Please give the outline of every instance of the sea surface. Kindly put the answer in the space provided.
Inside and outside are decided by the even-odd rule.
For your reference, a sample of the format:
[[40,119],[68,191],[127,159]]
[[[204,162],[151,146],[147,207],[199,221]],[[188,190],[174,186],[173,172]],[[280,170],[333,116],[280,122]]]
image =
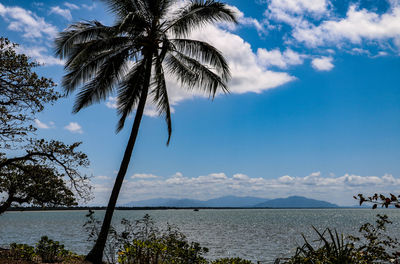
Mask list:
[[[357,234],[360,226],[367,222],[373,223],[376,219],[376,213],[387,214],[394,223],[387,228],[391,235],[400,237],[400,209],[380,209],[376,210],[368,209],[221,209],[215,210],[207,209],[197,211],[186,210],[141,210],[115,211],[113,225],[118,227],[120,222],[124,218],[134,221],[142,218],[145,214],[149,214],[158,226],[166,226],[167,223],[175,225],[187,236],[189,241],[199,242],[203,246],[209,248],[208,258],[213,259],[221,257],[240,257],[263,263],[272,263],[276,258],[290,255],[295,252],[296,247],[303,244],[302,233],[311,240],[317,238],[311,226],[323,231],[327,226],[341,233],[348,234]],[[86,221],[87,211],[42,211],[38,212],[8,212],[0,216],[0,246],[6,246],[11,242],[25,243],[33,245],[44,235],[65,244],[66,248],[81,254],[87,253],[91,246],[91,242],[87,242],[88,234],[82,226]],[[103,217],[104,211],[96,211],[95,215],[99,218]]]

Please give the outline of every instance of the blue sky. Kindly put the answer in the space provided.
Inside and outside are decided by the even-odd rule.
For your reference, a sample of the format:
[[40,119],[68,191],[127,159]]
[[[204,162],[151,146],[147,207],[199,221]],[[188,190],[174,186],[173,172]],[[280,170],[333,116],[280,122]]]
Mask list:
[[[205,199],[226,195],[249,195],[269,198],[302,195],[345,205],[355,204],[351,196],[358,193],[385,192],[400,192],[400,52],[400,1],[263,0],[248,1],[230,0],[227,3],[237,12],[240,22],[238,26],[227,25],[209,26],[193,33],[192,37],[210,42],[222,51],[229,61],[233,77],[229,85],[230,95],[220,94],[212,101],[200,93],[192,94],[186,92],[172,79],[168,81],[173,111],[173,133],[170,146],[166,147],[167,132],[164,120],[157,116],[152,105],[147,108],[131,163],[120,199],[120,203],[156,197],[179,197]],[[115,129],[118,118],[115,109],[115,100],[112,96],[105,102],[90,107],[75,115],[71,114],[74,97],[72,96],[48,107],[36,120],[39,137],[60,139],[68,143],[83,141],[82,150],[89,155],[91,166],[85,172],[93,176],[95,198],[91,203],[102,204],[107,200],[127,139],[132,118],[128,120],[127,128],[116,135]],[[0,33],[13,41],[21,44],[19,50],[45,65],[37,71],[59,83],[63,74],[63,62],[53,56],[52,43],[55,36],[73,22],[96,19],[109,25],[114,20],[100,1],[30,1],[0,0]]]

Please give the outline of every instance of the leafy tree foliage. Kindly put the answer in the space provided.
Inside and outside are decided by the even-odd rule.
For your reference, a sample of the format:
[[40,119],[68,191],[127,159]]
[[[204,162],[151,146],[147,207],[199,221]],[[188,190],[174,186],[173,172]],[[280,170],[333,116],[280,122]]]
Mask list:
[[16,52],[17,44],[11,42],[6,38],[0,36],[0,148],[10,147],[10,143],[23,140],[27,134],[36,130],[32,123],[34,118],[34,114],[43,110],[46,103],[54,103],[61,95],[54,90],[55,85],[53,81],[43,77],[39,77],[32,69],[40,65],[35,62],[31,62],[27,56]]
[[9,250],[0,251],[0,263],[55,263],[72,264],[74,263],[79,264],[83,263],[82,257],[64,248],[64,245],[57,241],[50,239],[46,236],[42,236],[40,240],[36,243],[35,247],[26,244],[22,244],[12,243]]
[[89,162],[85,154],[77,150],[81,143],[75,143],[67,145],[59,141],[29,138],[36,129],[33,125],[35,114],[43,110],[46,103],[54,103],[61,95],[54,90],[54,84],[52,80],[37,75],[32,69],[39,65],[34,62],[30,62],[27,56],[16,52],[17,44],[11,42],[5,38],[0,38],[0,168],[0,195],[4,197],[0,204],[0,214],[4,212],[14,204],[29,204],[43,206],[71,206],[77,204],[76,196],[85,199],[90,197],[90,188],[87,177],[79,172],[77,168],[88,166]]
[[235,12],[222,3],[212,0],[190,0],[182,7],[173,9],[173,5],[179,2],[175,0],[103,0],[115,16],[117,21],[111,26],[107,26],[97,21],[86,21],[73,24],[66,30],[60,33],[56,41],[56,52],[60,58],[66,59],[66,74],[63,79],[63,86],[69,94],[79,89],[74,108],[75,113],[92,104],[105,100],[109,95],[117,94],[118,112],[120,116],[117,131],[122,129],[129,114],[136,109],[136,113],[131,132],[109,201],[100,234],[95,245],[88,255],[87,260],[100,264],[117,199],[130,161],[148,96],[152,99],[161,114],[165,116],[168,133],[167,146],[169,143],[172,130],[171,114],[165,73],[179,81],[185,89],[199,89],[213,98],[218,91],[228,92],[227,82],[230,77],[229,67],[225,59],[219,51],[208,43],[187,38],[192,31],[210,23],[219,22],[236,22]]
[[375,193],[375,194],[371,196],[367,196],[367,197],[362,194],[358,194],[357,196],[354,196],[354,199],[359,200],[360,207],[363,203],[372,203],[372,209],[376,209],[379,205],[382,207],[388,208],[391,205],[397,208],[400,208],[400,195],[397,196],[393,194],[389,194],[389,196],[386,196],[382,194],[379,194]]

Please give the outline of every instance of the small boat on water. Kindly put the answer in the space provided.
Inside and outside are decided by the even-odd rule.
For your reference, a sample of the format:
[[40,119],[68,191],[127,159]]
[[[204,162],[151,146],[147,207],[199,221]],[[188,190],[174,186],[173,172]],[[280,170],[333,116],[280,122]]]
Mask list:
[[200,210],[196,208],[192,211],[198,211]]

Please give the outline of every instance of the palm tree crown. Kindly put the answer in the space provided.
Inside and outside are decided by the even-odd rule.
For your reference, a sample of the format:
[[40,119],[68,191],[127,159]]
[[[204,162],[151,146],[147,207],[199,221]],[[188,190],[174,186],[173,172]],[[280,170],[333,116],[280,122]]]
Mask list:
[[[81,87],[76,100],[73,111],[77,112],[83,108],[105,99],[113,93],[117,93],[118,112],[120,116],[117,131],[123,128],[126,118],[137,105],[143,93],[149,93],[157,107],[160,114],[164,114],[168,127],[168,144],[171,133],[171,120],[170,107],[164,73],[172,75],[187,89],[198,88],[205,90],[210,96],[214,96],[218,89],[228,92],[226,83],[230,76],[229,68],[225,59],[217,49],[205,42],[186,38],[192,31],[208,23],[220,21],[236,22],[235,13],[224,4],[210,0],[193,0],[180,8],[172,8],[178,0],[104,0],[111,11],[116,14],[116,20],[114,26],[106,26],[97,21],[81,22],[72,25],[56,39],[56,54],[61,58],[66,58],[65,67],[67,71],[62,84],[67,93],[73,92],[77,87]],[[146,84],[146,72],[152,75]]]

